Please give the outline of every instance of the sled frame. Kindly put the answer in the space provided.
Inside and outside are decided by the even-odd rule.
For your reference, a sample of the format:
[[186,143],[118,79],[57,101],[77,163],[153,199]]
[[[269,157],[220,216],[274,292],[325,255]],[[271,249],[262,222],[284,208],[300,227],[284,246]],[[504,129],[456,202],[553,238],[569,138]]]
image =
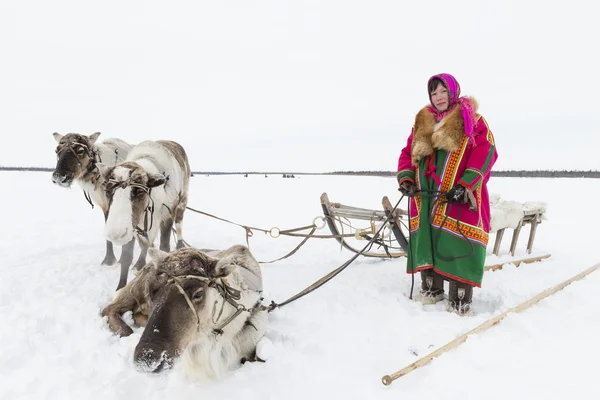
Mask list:
[[[383,222],[393,213],[388,223],[391,231],[402,250],[387,254],[381,254],[370,252],[363,253],[365,257],[393,258],[406,257],[408,249],[408,238],[406,233],[408,224],[408,211],[400,208],[394,209],[388,197],[384,196],[382,200],[382,210],[374,210],[349,206],[330,201],[327,193],[322,193],[320,200],[325,219],[330,230],[342,247],[355,253],[361,252],[348,243],[341,234],[335,223],[336,219],[344,218],[375,222]],[[510,250],[510,255],[514,258],[521,228],[529,224],[531,227],[527,245],[527,254],[532,254],[534,240],[537,227],[541,222],[542,215],[538,212],[525,215],[513,233]],[[485,266],[485,271],[494,271],[502,269],[505,264],[513,264],[517,267],[523,263],[530,263],[542,261],[551,257],[550,253],[530,257],[526,256],[508,260],[495,262]],[[506,228],[502,228],[497,231],[494,245],[493,254],[498,256],[502,239]]]
[[[334,222],[343,218],[374,222],[384,222],[389,214],[385,211],[367,209],[342,205],[341,203],[330,202],[327,193],[323,193],[320,198],[323,213],[328,227],[342,247],[355,253],[360,253],[360,251],[347,242]],[[402,246],[397,236],[404,237],[401,232],[399,225],[390,220],[389,227],[392,231],[396,240],[401,245],[402,251],[387,252],[386,254],[371,252],[363,252],[362,255],[366,257],[383,258],[397,258],[406,256],[406,250],[407,246]],[[364,232],[359,232],[356,234],[363,237],[368,233]],[[375,232],[372,228],[370,233]]]
[[[530,230],[527,247],[527,254],[532,254],[533,246],[538,225],[542,223],[541,214],[533,211],[532,213],[524,215],[519,224],[513,231],[513,233],[510,248],[511,257],[515,255],[518,239],[522,228],[527,225],[530,225]],[[504,233],[507,228],[503,228],[497,230],[493,251],[494,256],[499,254],[501,243]]]

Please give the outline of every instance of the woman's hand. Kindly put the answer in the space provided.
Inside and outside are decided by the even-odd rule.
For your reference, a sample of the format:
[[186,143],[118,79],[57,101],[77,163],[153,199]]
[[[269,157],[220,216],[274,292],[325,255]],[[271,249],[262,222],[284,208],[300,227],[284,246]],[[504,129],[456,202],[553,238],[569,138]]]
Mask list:
[[477,203],[475,197],[471,191],[471,190],[466,188],[461,185],[457,184],[451,190],[447,192],[445,196],[448,203],[469,204],[470,211],[477,211]]
[[416,193],[417,192],[417,188],[414,182],[408,180],[401,183],[398,190],[404,195],[409,197],[413,197]]

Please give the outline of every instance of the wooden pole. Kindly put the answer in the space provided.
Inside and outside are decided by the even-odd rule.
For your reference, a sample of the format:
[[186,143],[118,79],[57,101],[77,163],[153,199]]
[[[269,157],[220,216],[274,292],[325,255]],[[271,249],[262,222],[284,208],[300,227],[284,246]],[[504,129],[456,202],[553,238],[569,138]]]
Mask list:
[[511,263],[515,265],[515,267],[519,267],[521,263],[531,263],[541,261],[550,257],[550,254],[545,254],[540,256],[534,257],[527,257],[510,260],[496,264],[488,265],[484,266],[484,271],[493,271],[503,269],[503,266],[507,264],[511,264]]
[[409,373],[418,368],[427,364],[432,360],[445,352],[456,347],[465,341],[468,336],[480,333],[499,323],[503,319],[511,312],[518,313],[530,307],[545,298],[561,290],[573,282],[581,279],[600,268],[600,262],[566,281],[552,288],[548,289],[527,301],[507,311],[502,314],[487,321],[472,330],[450,342],[444,346],[402,369],[390,375],[386,375],[382,377],[382,383],[387,386],[397,379]]

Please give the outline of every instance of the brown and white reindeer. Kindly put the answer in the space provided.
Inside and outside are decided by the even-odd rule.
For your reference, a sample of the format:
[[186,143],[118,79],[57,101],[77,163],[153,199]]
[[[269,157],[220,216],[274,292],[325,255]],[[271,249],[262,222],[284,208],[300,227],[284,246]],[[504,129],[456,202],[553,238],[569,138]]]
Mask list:
[[189,378],[196,380],[220,378],[246,361],[263,361],[256,357],[257,345],[264,335],[268,324],[268,310],[260,304],[262,299],[262,276],[260,266],[246,246],[236,245],[226,250],[207,252],[192,248],[182,248],[167,254],[152,247],[149,251],[151,260],[133,280],[117,293],[114,299],[101,313],[107,317],[109,328],[119,336],[129,336],[134,330],[122,319],[121,315],[131,310],[137,325],[146,326],[134,352],[134,362],[139,370],[147,372],[159,372],[177,366]]
[[[81,187],[87,200],[92,206],[97,205],[102,209],[105,221],[108,214],[108,203],[103,184],[103,179],[96,165],[101,162],[105,165],[115,165],[124,161],[133,146],[120,139],[114,138],[107,139],[100,142],[97,140],[101,133],[97,132],[88,136],[77,133],[69,133],[64,135],[54,132],[53,136],[57,142],[56,152],[57,156],[57,162],[52,175],[52,182],[60,187],[70,188],[74,181]],[[112,243],[107,240],[105,256],[101,265],[113,265],[116,261]],[[134,241],[129,244],[132,253]]]
[[[153,246],[157,235],[160,229],[160,249],[166,252],[170,251],[171,231],[175,225],[177,239],[176,248],[183,247],[182,223],[188,197],[189,180],[191,175],[190,167],[186,153],[182,146],[175,142],[160,140],[156,141],[143,141],[132,148],[125,161],[115,166],[108,166],[99,162],[98,166],[103,176],[108,203],[108,214],[104,231],[106,239],[117,245],[125,245],[135,238],[142,249],[134,268],[140,270],[146,263],[146,256],[148,248]],[[126,285],[128,272],[133,256],[132,247],[128,259],[129,263],[122,262],[118,290]]]

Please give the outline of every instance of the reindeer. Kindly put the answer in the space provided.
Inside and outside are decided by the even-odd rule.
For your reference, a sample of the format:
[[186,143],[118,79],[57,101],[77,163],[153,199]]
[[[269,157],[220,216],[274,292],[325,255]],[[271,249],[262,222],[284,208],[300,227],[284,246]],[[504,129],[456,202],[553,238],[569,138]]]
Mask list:
[[[170,251],[171,232],[174,222],[177,236],[176,248],[183,248],[182,222],[187,203],[189,182],[191,171],[185,150],[175,141],[144,141],[135,146],[129,153],[125,161],[115,166],[108,166],[101,163],[97,164],[103,176],[108,204],[108,216],[106,220],[104,232],[106,239],[117,245],[124,245],[136,238],[141,248],[140,256],[133,268],[138,271],[146,264],[146,256],[148,248],[154,245],[155,239],[160,228],[160,249],[166,252]],[[126,286],[128,271],[133,255],[132,246],[127,258],[130,263],[122,262],[119,282],[117,290]]]
[[134,352],[134,362],[139,370],[147,372],[158,372],[172,368],[177,360],[185,375],[195,380],[220,378],[246,361],[264,361],[256,357],[256,345],[264,335],[268,324],[268,307],[261,306],[262,278],[260,266],[246,246],[236,245],[224,251],[208,253],[194,248],[184,248],[176,250],[169,254],[154,248],[149,249],[150,261],[134,279],[118,292],[114,299],[102,312],[111,330],[120,337],[132,335],[133,329],[120,317],[124,313],[132,310],[136,324],[145,327]]
[[[133,146],[120,139],[113,138],[104,140],[100,143],[96,142],[101,132],[96,132],[89,136],[76,133],[70,133],[63,135],[56,132],[53,135],[58,144],[56,149],[57,163],[52,175],[52,183],[69,189],[74,181],[82,188],[85,197],[92,207],[96,204],[101,208],[104,214],[105,222],[108,215],[108,200],[105,194],[102,177],[96,165],[101,162],[106,165],[115,165],[124,161]],[[112,265],[116,263],[112,242],[107,240],[105,257],[101,263],[103,265]],[[134,242],[129,243],[132,254]],[[123,253],[120,261],[122,261]]]

